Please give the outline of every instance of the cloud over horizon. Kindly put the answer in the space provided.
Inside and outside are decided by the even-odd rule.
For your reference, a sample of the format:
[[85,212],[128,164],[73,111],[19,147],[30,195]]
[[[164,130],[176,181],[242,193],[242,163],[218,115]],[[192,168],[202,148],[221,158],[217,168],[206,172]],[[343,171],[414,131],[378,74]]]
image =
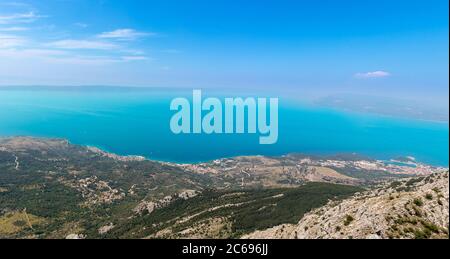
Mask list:
[[391,73],[384,71],[373,71],[375,72],[358,73],[354,75],[355,78],[362,79],[379,78],[383,78],[390,77],[391,75]]
[[[143,32],[130,28],[122,28],[98,33],[90,30],[89,34],[79,35],[77,30],[84,30],[88,28],[88,24],[81,21],[71,23],[72,27],[70,30],[59,31],[62,36],[56,37],[48,37],[48,35],[44,35],[45,31],[55,33],[56,26],[40,19],[44,17],[51,17],[38,14],[38,10],[31,5],[15,2],[9,3],[0,3],[1,6],[12,7],[14,11],[5,12],[6,8],[0,11],[0,57],[22,62],[25,60],[44,62],[87,65],[106,65],[114,63],[134,62],[152,60],[145,55],[145,51],[134,45],[133,41],[146,37],[156,35],[156,33]],[[35,32],[39,31],[39,37]]]
[[153,33],[139,32],[133,29],[119,29],[112,31],[108,32],[104,32],[99,35],[98,34],[98,38],[105,39],[126,40],[135,40],[142,37],[151,36],[155,36],[156,34],[157,33]]
[[[270,1],[266,4],[256,6],[250,1],[245,1],[238,6],[226,3],[212,1],[206,5],[194,0],[180,1],[176,6],[161,1],[49,0],[0,0],[0,78],[10,78],[8,82],[37,84],[51,82],[53,78],[60,77],[58,84],[71,84],[78,82],[108,84],[203,87],[268,88],[285,88],[294,91],[300,91],[299,95],[313,95],[313,91],[354,92],[409,92],[433,89],[437,92],[448,92],[448,10],[448,0],[433,4],[420,0],[421,5],[406,5],[385,0],[372,7],[354,0],[345,1],[346,8],[340,8],[341,4],[322,5],[316,1]],[[371,7],[386,11],[386,19],[380,19]]]
[[80,49],[101,50],[109,50],[116,49],[119,47],[116,45],[111,43],[105,42],[86,40],[63,40],[59,41],[53,42],[46,44],[47,46],[62,49],[75,49],[73,50]]
[[0,15],[0,25],[16,24],[23,23],[31,23],[35,21],[39,18],[44,17],[42,16],[37,15],[33,12],[29,12],[25,13],[18,13],[7,15]]
[[0,34],[0,49],[3,48],[10,48],[22,46],[25,44],[26,40],[23,38],[18,36],[12,35],[8,35]]

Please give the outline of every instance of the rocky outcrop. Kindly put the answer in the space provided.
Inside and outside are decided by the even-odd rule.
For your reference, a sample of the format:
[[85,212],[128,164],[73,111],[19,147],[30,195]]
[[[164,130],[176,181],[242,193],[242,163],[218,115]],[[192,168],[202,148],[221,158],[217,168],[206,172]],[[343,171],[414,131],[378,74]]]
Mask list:
[[355,195],[351,198],[338,202],[332,202],[325,206],[311,212],[303,217],[297,225],[282,225],[267,230],[255,232],[242,238],[283,239],[383,239],[396,238],[400,239],[425,238],[448,238],[449,218],[449,172],[432,174],[427,177],[413,178],[399,182],[387,183],[373,190]]
[[175,201],[180,199],[185,200],[187,200],[195,197],[200,193],[194,190],[187,190],[180,193],[175,194],[171,196],[167,196],[157,201],[142,201],[132,210],[137,214],[143,214],[141,213],[146,212],[149,214],[153,213],[156,209],[158,209],[163,208],[168,206]]

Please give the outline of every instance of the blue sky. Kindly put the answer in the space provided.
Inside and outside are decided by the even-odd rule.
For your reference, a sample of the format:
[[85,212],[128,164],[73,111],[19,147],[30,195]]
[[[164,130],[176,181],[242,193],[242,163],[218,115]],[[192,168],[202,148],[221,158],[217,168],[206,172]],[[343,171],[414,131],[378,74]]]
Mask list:
[[218,87],[260,89],[284,89],[298,93],[314,91],[319,92],[350,92],[376,94],[439,97],[447,102],[449,78],[448,25],[449,21],[448,0],[376,0],[358,1],[354,0],[330,1],[249,0],[245,1],[219,0],[166,0],[162,1],[140,0],[0,0],[0,85],[117,85],[171,87]]

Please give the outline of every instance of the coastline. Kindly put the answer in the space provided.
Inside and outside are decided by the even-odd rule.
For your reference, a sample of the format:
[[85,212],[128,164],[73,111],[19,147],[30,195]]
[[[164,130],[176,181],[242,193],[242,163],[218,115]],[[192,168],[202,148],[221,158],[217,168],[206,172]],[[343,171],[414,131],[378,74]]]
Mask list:
[[400,164],[403,166],[424,166],[447,170],[449,169],[449,165],[435,165],[423,162],[412,156],[399,156],[388,159],[379,159],[369,156],[357,153],[349,153],[345,152],[341,153],[321,154],[315,154],[299,152],[294,152],[276,155],[249,154],[224,157],[201,161],[191,162],[169,161],[161,159],[156,159],[140,155],[128,154],[124,155],[113,152],[102,147],[88,144],[80,144],[74,143],[69,140],[64,138],[52,137],[15,136],[0,136],[0,145],[3,140],[20,139],[25,139],[45,141],[60,141],[65,143],[68,145],[83,147],[92,152],[113,159],[124,162],[137,161],[139,162],[146,161],[179,166],[196,166],[204,164],[210,164],[217,163],[218,161],[242,159],[249,158],[276,158],[278,159],[292,157],[301,157],[305,159],[325,160],[346,161],[367,161],[386,164]]
[[377,158],[374,156],[352,152],[293,152],[274,154],[268,155],[257,153],[253,153],[241,154],[229,156],[222,156],[211,159],[201,160],[186,161],[162,159],[154,158],[139,154],[120,154],[107,149],[103,147],[90,144],[81,144],[73,143],[66,139],[62,138],[57,138],[55,139],[65,140],[69,142],[70,144],[94,148],[111,155],[115,156],[133,158],[138,158],[143,159],[154,162],[173,164],[180,165],[196,165],[200,164],[211,163],[218,160],[233,159],[245,157],[274,157],[279,158],[294,155],[316,158],[317,159],[326,159],[339,157],[341,156],[349,158],[363,158],[366,160],[370,160],[386,162],[398,162],[397,159],[402,158],[414,157],[414,163],[427,165],[435,167],[445,168],[449,168],[449,164],[445,165],[429,163],[424,162],[419,159],[417,159],[413,156],[407,155],[403,155],[395,156],[385,159],[381,158]]
[[[56,209],[67,211],[67,203],[71,206],[73,215],[82,215],[81,224],[87,224],[85,229],[72,229],[56,234],[61,237],[100,238],[122,236],[129,233],[134,237],[170,238],[182,233],[193,226],[206,226],[200,224],[205,218],[196,216],[207,215],[206,222],[218,222],[222,229],[231,209],[238,216],[228,222],[241,226],[238,220],[252,215],[251,222],[257,222],[267,216],[261,216],[261,208],[268,208],[271,221],[269,225],[242,228],[244,232],[237,231],[232,233],[248,234],[283,224],[297,224],[307,211],[325,206],[343,191],[357,195],[373,190],[366,199],[380,199],[381,205],[371,206],[355,197],[357,205],[347,208],[343,215],[353,215],[356,223],[359,218],[352,208],[373,208],[372,218],[377,218],[380,206],[388,209],[383,215],[399,215],[407,203],[419,195],[423,197],[436,186],[426,185],[440,179],[438,188],[444,193],[446,183],[448,192],[448,169],[419,164],[415,167],[385,162],[357,156],[335,156],[328,159],[295,154],[278,157],[259,156],[222,159],[203,164],[169,164],[134,156],[121,156],[93,147],[72,144],[65,139],[51,138],[16,137],[12,138],[0,138],[0,154],[6,178],[13,180],[1,183],[0,190],[10,200],[8,212],[17,213],[24,206],[35,216],[49,215],[49,209],[39,203],[35,206],[22,202],[24,195],[28,195],[34,200],[58,200]],[[170,215],[162,221],[169,223],[143,233],[135,231],[151,224],[138,222],[150,215],[157,222],[161,222],[160,216]],[[86,219],[85,212],[96,211],[100,208],[113,208],[104,213],[114,213],[101,218]],[[424,191],[416,195],[413,184],[425,185]],[[412,157],[398,158],[399,163],[413,161]],[[131,232],[120,233],[121,228],[126,228],[133,225]],[[62,227],[59,223],[46,216],[55,227]],[[52,232],[43,232],[42,237],[52,237]],[[56,219],[61,214],[57,211],[50,216]],[[216,212],[224,216],[219,223]],[[15,180],[17,175],[21,176],[19,184]],[[305,211],[302,201],[309,204]],[[439,200],[434,198],[433,204],[438,204]],[[362,217],[361,222],[367,222],[366,217]],[[16,190],[22,190],[18,198]],[[182,229],[172,231],[174,226]],[[36,192],[46,197],[35,196]],[[343,216],[338,216],[341,225]],[[430,198],[422,201],[431,203]],[[110,235],[102,230],[112,231]],[[316,201],[311,208],[311,200]],[[401,201],[399,206],[391,206]]]
[[[178,93],[150,88],[134,90],[121,87],[107,91],[108,87],[82,90],[77,90],[80,94],[71,94],[64,86],[52,92],[32,93],[31,91],[22,93],[0,92],[0,99],[5,101],[0,106],[0,119],[2,123],[0,135],[11,136],[16,134],[43,137],[66,138],[76,144],[92,146],[121,155],[140,155],[153,160],[176,163],[200,163],[222,158],[259,155],[280,156],[292,153],[302,153],[310,155],[325,156],[356,153],[383,160],[387,160],[401,156],[416,156],[420,162],[435,165],[448,166],[448,124],[394,117],[370,113],[364,113],[320,106],[299,102],[287,97],[280,108],[281,122],[279,126],[279,136],[278,143],[270,147],[258,145],[258,141],[253,134],[231,135],[175,135],[170,131],[169,122],[172,115],[168,108],[171,98]],[[165,94],[160,97],[159,92]]]

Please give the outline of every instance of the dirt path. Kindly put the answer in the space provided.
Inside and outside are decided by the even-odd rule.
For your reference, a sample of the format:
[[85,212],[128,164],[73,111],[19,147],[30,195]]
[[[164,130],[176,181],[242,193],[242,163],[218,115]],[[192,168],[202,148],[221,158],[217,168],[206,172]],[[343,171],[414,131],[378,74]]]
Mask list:
[[33,229],[31,222],[28,215],[26,211],[26,209],[24,209],[24,213],[29,227],[31,228],[29,229]]
[[14,154],[15,160],[15,170],[19,170],[20,163],[19,162],[19,158],[15,155]]

